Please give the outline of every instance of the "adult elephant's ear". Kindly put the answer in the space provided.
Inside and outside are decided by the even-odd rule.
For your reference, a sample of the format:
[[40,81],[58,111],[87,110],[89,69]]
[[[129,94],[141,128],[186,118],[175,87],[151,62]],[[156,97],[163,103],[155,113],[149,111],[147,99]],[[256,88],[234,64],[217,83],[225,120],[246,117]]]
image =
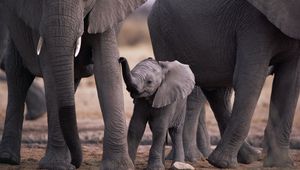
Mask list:
[[191,70],[189,66],[181,63],[177,61],[169,62],[162,62],[162,61],[158,63],[161,65],[165,77],[162,82],[155,95],[152,105],[152,107],[156,108],[160,108],[170,104],[174,102],[179,99],[182,99],[188,96],[192,91],[195,85],[195,80],[194,75]]
[[[24,23],[34,30],[38,31],[42,15],[43,5],[43,1],[41,0],[0,0],[0,3],[3,3],[3,6],[4,10],[9,10],[14,14],[15,14],[20,18],[22,19]],[[10,18],[5,18],[8,19]]]
[[300,39],[300,0],[246,0],[249,2],[265,15],[268,19],[270,21],[278,28],[284,33],[290,37],[297,39]]
[[131,13],[137,8],[143,4],[147,0],[96,0],[94,7],[91,11],[89,15],[89,21],[88,32],[91,33],[102,33],[111,28],[115,25],[123,20]]

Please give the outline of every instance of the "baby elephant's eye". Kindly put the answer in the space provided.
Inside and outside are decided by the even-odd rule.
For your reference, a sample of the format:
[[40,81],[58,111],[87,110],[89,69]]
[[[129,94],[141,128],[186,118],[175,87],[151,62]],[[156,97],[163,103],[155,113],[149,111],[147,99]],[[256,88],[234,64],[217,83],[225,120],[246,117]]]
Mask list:
[[147,80],[147,84],[152,84],[152,80]]

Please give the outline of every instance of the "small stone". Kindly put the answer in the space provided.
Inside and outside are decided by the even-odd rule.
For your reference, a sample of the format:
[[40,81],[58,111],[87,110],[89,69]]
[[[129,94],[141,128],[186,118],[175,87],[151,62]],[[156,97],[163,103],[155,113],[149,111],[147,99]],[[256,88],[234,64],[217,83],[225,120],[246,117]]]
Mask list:
[[182,162],[176,162],[172,164],[171,169],[172,170],[194,170],[195,168],[189,164]]

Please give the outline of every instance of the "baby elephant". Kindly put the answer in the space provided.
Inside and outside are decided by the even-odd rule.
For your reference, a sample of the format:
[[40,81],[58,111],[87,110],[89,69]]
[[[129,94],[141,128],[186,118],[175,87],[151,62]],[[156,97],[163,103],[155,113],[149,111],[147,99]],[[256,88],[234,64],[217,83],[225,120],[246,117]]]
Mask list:
[[153,134],[152,146],[151,146],[147,169],[164,170],[163,157],[164,145],[166,136],[169,131],[172,140],[174,151],[172,167],[174,169],[194,169],[191,165],[183,163],[184,161],[184,155],[182,139],[183,126],[185,117],[187,96],[192,92],[195,84],[194,76],[188,65],[181,64],[177,61],[169,62],[157,61],[153,59],[149,58],[142,61],[135,66],[131,72],[127,60],[124,58],[120,58],[119,61],[122,65],[123,76],[127,89],[134,100],[134,112],[129,126],[128,137],[129,153],[132,160],[135,160],[137,149],[143,135],[147,122],[149,122],[150,128]]

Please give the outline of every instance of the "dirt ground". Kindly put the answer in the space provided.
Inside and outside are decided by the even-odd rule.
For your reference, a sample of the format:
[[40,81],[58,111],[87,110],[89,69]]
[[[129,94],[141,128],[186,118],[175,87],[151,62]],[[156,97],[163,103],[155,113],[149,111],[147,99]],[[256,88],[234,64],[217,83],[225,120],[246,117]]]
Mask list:
[[[39,159],[43,156],[45,149],[45,145],[37,144],[23,144],[21,153],[22,157],[21,165],[15,166],[0,164],[0,170],[30,170],[38,168],[38,163]],[[98,145],[92,144],[88,144],[83,146],[83,150],[84,160],[79,170],[98,170],[101,162],[100,162],[102,155],[102,151]],[[136,169],[139,170],[145,169],[147,165],[146,164],[148,157],[148,153],[151,146],[144,145],[139,148],[135,165]],[[260,170],[278,170],[283,168],[262,168],[262,162],[258,161],[248,165],[244,164],[240,164],[238,169]],[[189,163],[197,169],[205,169],[209,170],[216,169],[206,161],[199,161],[195,163]],[[295,162],[295,169],[299,169],[300,165],[300,155],[299,151],[293,150],[292,149],[291,154]],[[167,170],[171,165],[171,161],[166,161],[165,164]],[[167,152],[171,149],[168,147],[165,152]]]
[[[76,94],[76,106],[80,136],[83,145],[84,157],[84,161],[80,169],[99,169],[102,152],[102,142],[104,126],[96,92],[94,78],[92,77],[83,80]],[[47,137],[47,123],[46,114],[43,117],[35,121],[24,121],[21,153],[22,161],[20,166],[11,166],[0,164],[0,169],[37,169],[38,162],[45,152]],[[125,22],[120,35],[120,55],[128,58],[131,66],[135,65],[138,61],[153,55],[145,19],[134,19]],[[268,118],[268,110],[272,78],[271,76],[267,80],[253,117],[248,139],[250,143],[256,146],[260,146],[263,136],[264,129]],[[6,82],[0,82],[0,135],[2,135],[4,125],[7,91]],[[211,111],[207,104],[207,120],[206,120],[213,144],[217,144],[219,134],[216,122]],[[137,160],[135,164],[137,169],[141,169],[145,168],[147,164],[148,154],[150,146],[148,145],[141,145],[138,151]],[[300,140],[300,104],[298,104],[292,133],[292,138],[294,143]],[[132,100],[124,88],[125,111],[128,124],[132,111]],[[291,154],[296,165],[295,169],[300,169],[300,150],[292,150]],[[206,161],[200,161],[192,165],[197,169],[215,169]],[[255,162],[250,165],[244,165],[240,164],[239,169],[262,169],[262,162]],[[151,140],[151,134],[148,128],[142,142],[146,144]],[[170,162],[166,161],[166,168],[170,167]],[[42,79],[36,80],[42,85]],[[169,151],[169,146],[166,151]]]

